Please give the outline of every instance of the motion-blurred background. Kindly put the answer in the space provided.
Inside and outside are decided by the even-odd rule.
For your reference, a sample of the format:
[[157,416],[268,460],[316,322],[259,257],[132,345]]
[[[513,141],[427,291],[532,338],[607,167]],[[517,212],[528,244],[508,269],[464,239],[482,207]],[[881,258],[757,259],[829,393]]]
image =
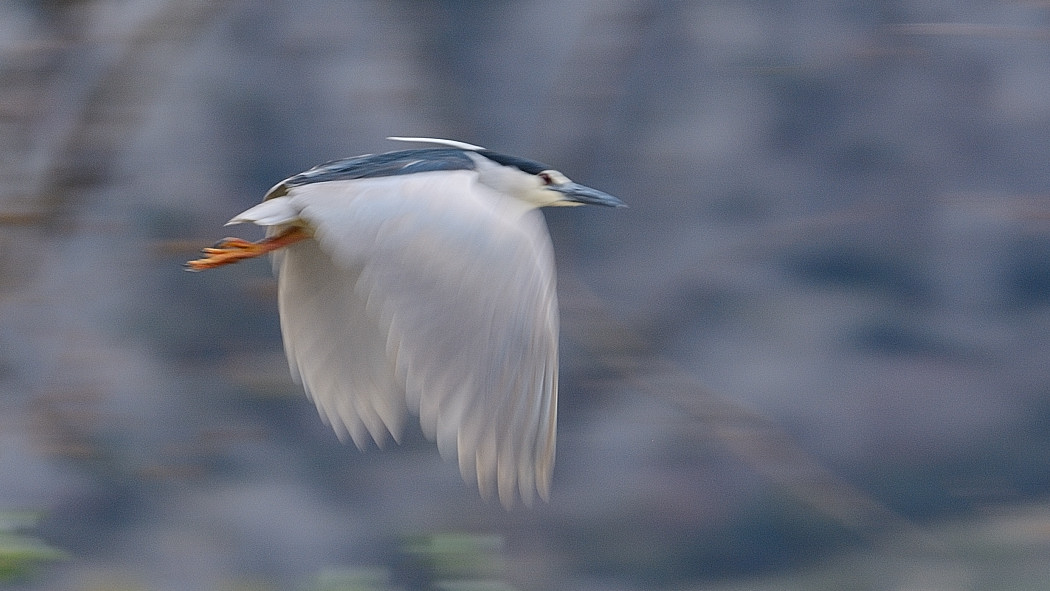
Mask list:
[[[1050,5],[1040,1],[522,0],[6,0],[0,4],[0,586],[25,590],[676,589],[1040,589],[1050,578]],[[180,263],[227,233],[258,239],[258,229],[221,227],[277,181],[325,160],[403,147],[383,140],[388,134],[449,137],[548,162],[574,179],[624,198],[630,210],[582,209],[547,211],[558,256],[563,326],[559,452],[552,502],[509,513],[479,497],[417,432],[398,448],[362,452],[339,443],[289,377],[280,344],[273,280],[267,262],[254,261],[202,274],[185,274]]]

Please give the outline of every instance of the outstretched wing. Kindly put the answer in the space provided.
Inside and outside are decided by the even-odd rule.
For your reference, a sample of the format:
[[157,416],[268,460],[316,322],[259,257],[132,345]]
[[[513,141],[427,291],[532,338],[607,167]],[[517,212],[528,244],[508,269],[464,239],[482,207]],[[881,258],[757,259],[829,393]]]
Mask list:
[[[464,479],[476,480],[483,496],[496,491],[504,505],[511,505],[518,494],[528,504],[536,491],[547,498],[555,451],[558,322],[552,249],[541,213],[477,183],[471,169],[321,182],[289,187],[287,194],[257,205],[269,222],[298,223],[310,228],[315,238],[285,248],[278,262],[281,325],[289,363],[322,414],[338,431],[364,446],[370,436],[381,444],[389,433],[398,438],[408,412],[418,414],[424,433],[436,440],[443,456],[457,455]],[[236,220],[253,221],[250,209]]]

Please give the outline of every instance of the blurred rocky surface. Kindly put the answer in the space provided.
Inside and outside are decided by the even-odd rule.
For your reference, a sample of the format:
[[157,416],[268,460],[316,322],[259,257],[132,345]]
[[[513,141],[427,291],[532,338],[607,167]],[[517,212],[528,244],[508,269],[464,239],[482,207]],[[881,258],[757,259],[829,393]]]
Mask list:
[[[0,4],[0,511],[43,511],[34,534],[71,556],[16,584],[24,589],[299,589],[331,568],[397,569],[406,536],[472,531],[505,539],[506,583],[521,588],[650,588],[804,567],[894,536],[952,537],[928,522],[1016,510],[1037,514],[1049,487],[1050,267],[1046,165],[1050,115],[1047,7],[1037,3],[906,4],[503,0],[498,2],[90,0],[22,1]],[[188,276],[179,264],[226,231],[220,225],[281,178],[332,158],[393,148],[386,135],[451,137],[550,162],[575,179],[623,197],[628,211],[548,211],[560,264],[564,333],[559,457],[552,503],[509,513],[479,498],[417,433],[397,449],[359,453],[338,443],[288,377],[279,342],[272,278],[264,261]],[[967,568],[992,568],[970,551],[951,551],[942,561],[948,589],[987,589]],[[1024,549],[1046,545],[1046,531],[1035,528]],[[889,558],[864,572],[905,571]],[[827,583],[806,570],[799,589]]]

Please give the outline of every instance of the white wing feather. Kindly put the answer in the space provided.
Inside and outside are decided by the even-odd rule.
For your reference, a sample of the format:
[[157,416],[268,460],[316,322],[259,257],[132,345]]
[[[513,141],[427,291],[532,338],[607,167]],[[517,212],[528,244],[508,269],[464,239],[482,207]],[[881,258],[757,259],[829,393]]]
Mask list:
[[547,498],[555,450],[558,323],[552,248],[541,214],[522,202],[498,194],[475,182],[474,171],[444,172],[309,184],[295,188],[286,196],[273,199],[234,218],[238,221],[298,223],[312,230],[315,238],[285,248],[278,261],[281,324],[289,364],[323,415],[341,435],[349,435],[360,448],[371,438],[381,444],[389,434],[398,439],[409,411],[418,415],[425,435],[436,439],[443,456],[457,455],[464,479],[476,481],[483,496],[496,491],[504,505],[512,505],[518,494],[528,505],[536,491]]

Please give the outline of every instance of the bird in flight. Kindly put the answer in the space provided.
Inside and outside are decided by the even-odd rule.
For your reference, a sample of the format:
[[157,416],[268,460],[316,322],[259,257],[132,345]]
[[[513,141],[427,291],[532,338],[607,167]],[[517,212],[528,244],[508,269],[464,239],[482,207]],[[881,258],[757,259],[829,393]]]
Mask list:
[[185,265],[195,272],[270,253],[278,279],[278,302],[282,337],[291,372],[341,439],[351,438],[359,448],[399,439],[410,416],[417,415],[424,434],[436,442],[443,457],[457,457],[463,479],[476,483],[483,498],[496,494],[507,509],[518,499],[530,506],[536,494],[548,500],[555,453],[558,375],[558,314],[552,244],[539,207],[592,204],[622,208],[623,202],[608,194],[576,183],[544,164],[456,141],[425,138],[389,138],[436,145],[431,147],[365,155],[326,163],[282,181],[268,191],[263,202],[235,216],[228,224],[253,223],[267,228],[266,238],[256,242],[228,237]]

